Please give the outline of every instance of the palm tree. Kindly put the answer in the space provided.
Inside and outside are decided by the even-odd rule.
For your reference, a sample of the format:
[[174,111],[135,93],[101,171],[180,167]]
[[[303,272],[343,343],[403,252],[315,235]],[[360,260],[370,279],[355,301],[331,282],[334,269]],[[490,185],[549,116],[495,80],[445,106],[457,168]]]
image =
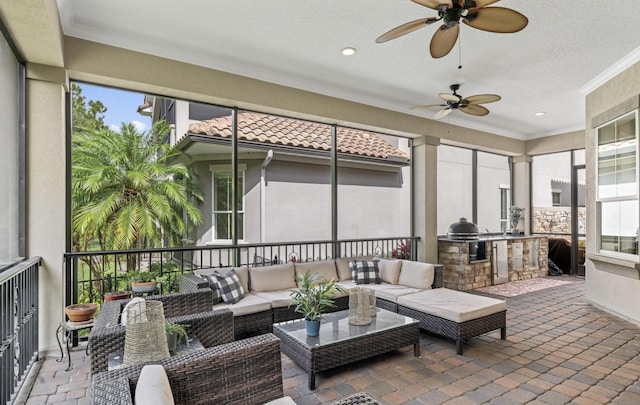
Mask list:
[[163,246],[163,237],[174,247],[189,234],[189,223],[196,225],[202,223],[202,214],[195,204],[203,200],[202,194],[192,183],[193,173],[181,163],[171,162],[183,153],[164,142],[170,127],[165,121],[157,121],[149,131],[140,132],[130,123],[122,123],[119,134],[105,127],[83,129],[75,127],[73,139],[72,189],[73,229],[74,245],[86,247],[89,240],[97,241],[103,250],[120,250]]

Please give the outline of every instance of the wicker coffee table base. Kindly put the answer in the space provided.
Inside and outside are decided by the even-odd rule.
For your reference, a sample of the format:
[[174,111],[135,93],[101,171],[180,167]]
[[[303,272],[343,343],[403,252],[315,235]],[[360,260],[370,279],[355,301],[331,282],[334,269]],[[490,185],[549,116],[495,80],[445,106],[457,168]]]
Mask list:
[[414,345],[414,357],[420,357],[420,337],[418,323],[411,323],[370,334],[365,334],[361,336],[331,344],[309,348],[305,346],[289,334],[275,325],[273,333],[281,339],[282,351],[308,374],[308,386],[311,391],[316,388],[315,379],[316,373],[385,353],[410,345]]

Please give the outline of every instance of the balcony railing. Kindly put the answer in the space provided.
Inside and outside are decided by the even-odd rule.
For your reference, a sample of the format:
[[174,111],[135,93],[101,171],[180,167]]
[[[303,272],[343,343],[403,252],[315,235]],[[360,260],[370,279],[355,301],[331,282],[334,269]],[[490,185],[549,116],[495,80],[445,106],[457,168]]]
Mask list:
[[0,400],[0,404],[10,403],[14,395],[23,382],[34,362],[38,360],[38,341],[39,337],[38,328],[38,291],[40,258],[33,258],[18,264],[0,274]]
[[66,290],[66,305],[82,302],[102,303],[105,293],[130,290],[127,273],[134,270],[143,271],[150,270],[167,280],[160,287],[159,293],[176,292],[178,275],[202,268],[236,266],[244,265],[257,266],[295,261],[315,261],[341,257],[350,257],[366,255],[401,258],[415,260],[417,257],[416,248],[418,237],[394,237],[390,238],[362,239],[249,244],[197,246],[170,248],[117,251],[75,252],[65,254],[67,283]]

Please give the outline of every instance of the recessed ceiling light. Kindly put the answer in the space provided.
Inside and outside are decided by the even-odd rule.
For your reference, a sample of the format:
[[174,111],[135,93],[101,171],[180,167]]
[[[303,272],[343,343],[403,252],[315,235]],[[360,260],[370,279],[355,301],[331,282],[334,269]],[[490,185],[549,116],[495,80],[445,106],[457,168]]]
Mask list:
[[342,54],[346,56],[350,56],[355,54],[356,53],[356,49],[352,47],[346,47],[342,49]]
[[545,112],[537,112],[533,114],[536,116],[542,116],[546,114]]

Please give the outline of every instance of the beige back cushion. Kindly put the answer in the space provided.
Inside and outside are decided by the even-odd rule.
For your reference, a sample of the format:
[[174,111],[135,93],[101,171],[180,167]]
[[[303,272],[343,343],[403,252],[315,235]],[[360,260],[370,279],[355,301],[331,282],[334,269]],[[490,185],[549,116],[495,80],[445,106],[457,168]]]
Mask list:
[[169,381],[165,371],[162,365],[145,365],[142,369],[135,390],[135,405],[174,405],[174,401]]
[[378,267],[380,272],[380,276],[383,282],[394,284],[398,284],[398,281],[401,270],[402,265],[402,261],[394,259],[390,259],[374,258],[374,260],[378,260]]
[[211,268],[194,270],[194,274],[200,277],[204,278],[203,275],[208,275],[212,274],[217,271],[218,273],[224,275],[234,268],[239,279],[245,293],[249,292],[249,267],[245,265],[237,268],[232,267],[216,268]]
[[351,270],[348,263],[357,260],[369,261],[373,259],[373,256],[356,256],[358,257],[342,258],[335,259],[335,264],[340,281],[350,280],[352,279]]
[[400,274],[398,280],[398,284],[421,289],[431,289],[434,280],[435,272],[433,264],[405,260],[401,260],[402,264]]
[[309,262],[305,262],[295,263],[295,268],[296,276],[302,277],[308,271],[310,271],[312,275],[316,273],[320,274],[320,275],[324,281],[328,281],[332,279],[338,281],[338,276],[335,263],[333,260],[324,260],[326,261]]
[[249,269],[252,291],[261,292],[266,292],[293,289],[297,288],[295,281],[294,274],[294,267],[293,263],[286,263],[284,264],[260,267],[253,267]]

